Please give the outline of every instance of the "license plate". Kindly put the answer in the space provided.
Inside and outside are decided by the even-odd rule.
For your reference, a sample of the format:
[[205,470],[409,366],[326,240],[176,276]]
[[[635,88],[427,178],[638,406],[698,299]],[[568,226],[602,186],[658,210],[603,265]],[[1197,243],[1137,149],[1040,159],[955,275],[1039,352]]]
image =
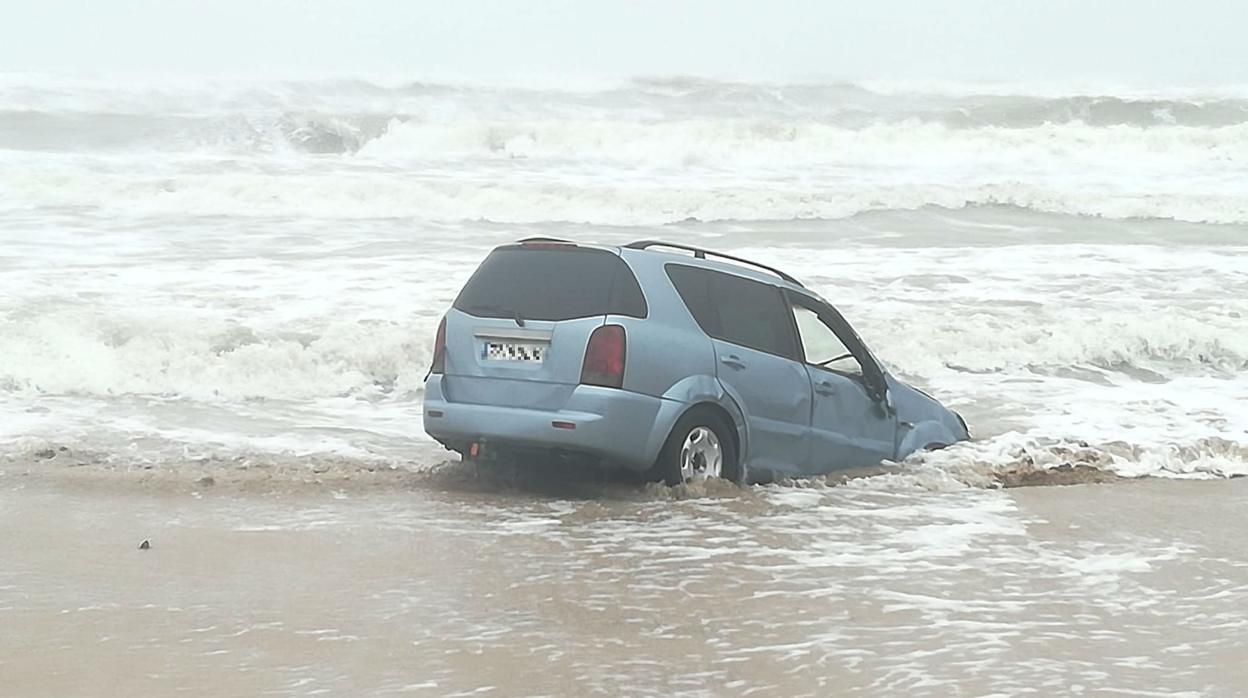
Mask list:
[[483,343],[482,358],[486,360],[522,362],[527,363],[542,363],[548,345],[534,343],[525,343],[505,341],[487,341]]

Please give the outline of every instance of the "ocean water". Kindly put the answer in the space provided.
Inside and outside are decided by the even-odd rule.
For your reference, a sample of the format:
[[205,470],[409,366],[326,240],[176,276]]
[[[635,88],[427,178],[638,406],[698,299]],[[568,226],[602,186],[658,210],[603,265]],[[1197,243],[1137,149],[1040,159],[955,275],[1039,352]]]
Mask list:
[[[0,674],[29,695],[93,694],[88,677],[105,675],[120,692],[331,693],[724,694],[1021,694],[1236,695],[1248,682],[1248,545],[1229,533],[1246,525],[1239,476],[1248,475],[1248,96],[1231,91],[1099,94],[909,85],[723,83],[682,77],[569,87],[327,81],[108,80],[0,74],[0,518],[8,531],[0,580]],[[534,234],[612,243],[653,237],[719,248],[783,267],[834,302],[893,371],[965,414],[975,441],[872,471],[839,488],[839,479],[724,491],[650,489],[584,474],[483,473],[456,463],[421,431],[421,398],[434,327],[462,283],[492,246]],[[107,668],[148,651],[166,658],[138,677]],[[107,592],[64,555],[71,553],[101,570]],[[360,568],[359,578],[316,564],[325,559]],[[377,653],[398,643],[397,664],[378,663]],[[482,558],[454,558],[455,543]]]

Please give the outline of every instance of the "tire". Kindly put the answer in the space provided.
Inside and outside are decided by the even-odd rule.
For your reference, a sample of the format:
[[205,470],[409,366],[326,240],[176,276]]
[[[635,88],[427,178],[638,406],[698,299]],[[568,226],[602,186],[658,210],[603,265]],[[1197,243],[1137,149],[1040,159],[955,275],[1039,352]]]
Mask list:
[[[669,486],[681,484],[690,479],[697,480],[707,477],[706,470],[719,471],[711,476],[739,483],[744,480],[731,427],[718,415],[710,410],[694,409],[682,416],[677,422],[660,452],[656,465],[656,476]],[[689,469],[682,469],[682,461],[693,466],[692,477]],[[719,455],[718,469],[712,461],[715,453]],[[690,446],[689,460],[686,461],[686,445]],[[699,473],[699,463],[704,469]]]

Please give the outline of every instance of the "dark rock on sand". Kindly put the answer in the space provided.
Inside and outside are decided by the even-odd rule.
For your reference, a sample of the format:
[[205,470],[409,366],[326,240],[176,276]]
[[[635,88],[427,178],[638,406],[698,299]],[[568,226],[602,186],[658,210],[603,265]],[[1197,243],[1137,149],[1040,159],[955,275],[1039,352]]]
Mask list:
[[1116,473],[1087,465],[1065,463],[1050,469],[1040,469],[1022,468],[1015,470],[995,473],[994,477],[1003,488],[1037,486],[1055,486],[1115,482],[1126,479]]

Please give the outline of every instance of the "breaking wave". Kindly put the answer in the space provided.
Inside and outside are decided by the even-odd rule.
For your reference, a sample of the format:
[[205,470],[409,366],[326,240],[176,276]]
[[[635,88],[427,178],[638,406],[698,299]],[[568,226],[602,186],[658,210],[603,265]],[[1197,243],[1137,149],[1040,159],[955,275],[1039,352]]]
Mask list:
[[977,183],[884,183],[865,189],[860,183],[818,187],[783,185],[700,187],[687,182],[664,184],[660,177],[648,184],[580,184],[534,181],[457,181],[453,179],[361,173],[338,175],[183,174],[167,176],[148,176],[11,171],[0,173],[0,182],[10,195],[0,206],[83,209],[116,214],[264,217],[313,217],[331,219],[405,218],[439,222],[484,221],[503,223],[571,222],[610,225],[657,225],[687,221],[755,221],[840,219],[871,211],[914,210],[930,206],[955,210],[972,206],[1009,206],[1042,212],[1116,219],[1153,218],[1205,223],[1248,223],[1248,198],[1240,193],[1213,191],[1134,191],[1093,184],[1084,186],[1012,181]]
[[909,120],[898,123],[868,123],[856,128],[814,119],[734,117],[623,120],[618,118],[494,119],[465,118],[448,121],[413,119],[392,122],[386,132],[365,146],[360,155],[420,159],[458,159],[476,157],[601,160],[644,166],[727,165],[770,165],[781,169],[792,165],[873,163],[880,165],[927,163],[939,159],[949,166],[970,162],[986,164],[1023,160],[1051,162],[1126,158],[1140,164],[1172,163],[1174,159],[1205,164],[1248,159],[1248,120],[1215,128],[1170,125],[1147,128],[1127,125],[1095,126],[1081,122],[1060,124],[1040,123],[1020,129],[989,125],[973,129],[955,129],[944,124]]
[[[1176,310],[1159,310],[1149,314],[1091,312],[1085,309],[1069,310],[1042,308],[1009,312],[996,307],[991,315],[968,317],[965,308],[930,310],[919,328],[913,318],[864,318],[866,336],[879,337],[880,353],[904,373],[929,376],[943,369],[975,373],[984,373],[1027,369],[1050,372],[1068,371],[1071,375],[1083,367],[1119,372],[1162,383],[1168,373],[1207,370],[1229,376],[1248,369],[1248,320],[1234,313],[1222,314],[1210,311],[1200,316]],[[889,320],[911,331],[889,331]]]
[[[263,398],[294,399],[349,397],[368,399],[409,396],[421,390],[431,355],[430,344],[440,308],[425,308],[426,315],[414,320],[315,318],[293,326],[253,327],[234,321],[172,316],[137,317],[50,311],[0,320],[0,391],[25,394],[110,396],[136,394],[234,400]],[[1080,316],[1077,321],[1047,316],[1033,324],[997,311],[980,317],[958,317],[961,311],[952,308],[945,314],[892,316],[866,314],[861,324],[882,358],[903,375],[929,378],[946,372],[983,373],[1030,371],[1104,382],[1107,374],[1160,383],[1175,375],[1231,375],[1248,369],[1248,336],[1243,319],[1232,316],[1196,318],[1177,310],[1142,319],[1129,313]]]
[[356,112],[397,115],[481,111],[494,104],[500,112],[523,115],[552,111],[645,114],[660,112],[678,115],[745,113],[816,117],[845,127],[910,120],[960,127],[997,126],[1007,128],[1079,122],[1095,125],[1184,125],[1209,128],[1248,122],[1248,96],[1243,88],[1193,90],[1145,91],[1106,86],[1073,90],[1036,85],[809,82],[729,82],[681,76],[568,84],[494,84],[362,79],[252,80],[198,78],[113,80],[9,73],[0,75],[0,102],[17,111],[130,114],[167,113],[214,114],[315,112],[325,114]]
[[1207,437],[1175,442],[1145,445],[1119,441],[1094,443],[1011,434],[1006,434],[990,439],[959,444],[944,450],[916,454],[908,462],[907,474],[934,476],[937,482],[944,478],[972,487],[1008,487],[1096,483],[1143,477],[1248,477],[1248,445],[1218,437]]
[[650,225],[680,221],[834,219],[874,210],[1003,205],[1074,215],[1229,223],[1248,222],[1248,199],[1239,183],[1248,178],[1248,100],[1242,97],[983,94],[971,92],[875,91],[859,85],[730,83],[681,78],[637,80],[578,89],[411,83],[384,85],[359,80],[231,83],[197,82],[123,86],[0,77],[0,151],[7,153],[0,170],[3,207],[96,209],[109,213],[350,218],[405,217],[431,221],[585,222],[615,225]]
[[343,154],[356,152],[367,142],[384,134],[392,119],[389,115],[348,113],[280,112],[272,115],[247,113],[214,115],[177,114],[140,114],[105,112],[44,112],[0,110],[0,148],[19,151],[90,152],[167,152],[205,151],[248,155],[287,152],[318,154]]
[[136,394],[234,400],[274,398],[293,399],[340,397],[376,399],[420,391],[430,358],[430,344],[435,321],[418,324],[371,320],[354,321],[326,319],[313,325],[284,329],[255,329],[233,322],[216,322],[197,319],[108,317],[48,313],[32,319],[1,322],[0,351],[6,359],[0,367],[0,392],[45,395],[81,395],[108,396]]
[[944,119],[864,117],[857,123],[813,115],[759,114],[629,114],[607,109],[601,113],[507,114],[430,110],[419,112],[322,112],[314,111],[244,112],[223,114],[0,111],[0,149],[82,152],[101,150],[171,151],[218,148],[227,153],[266,153],[287,147],[311,153],[359,154],[373,157],[429,160],[483,157],[504,158],[598,160],[649,166],[755,164],[879,162],[885,164],[937,157],[952,158],[952,164],[972,157],[1023,158],[1128,158],[1146,163],[1163,158],[1208,162],[1242,161],[1247,153],[1248,105],[1245,101],[1245,117],[1223,123],[1198,125],[1167,121],[1148,126],[1129,122],[1098,123],[1075,119],[1016,124],[989,121],[962,129]]

